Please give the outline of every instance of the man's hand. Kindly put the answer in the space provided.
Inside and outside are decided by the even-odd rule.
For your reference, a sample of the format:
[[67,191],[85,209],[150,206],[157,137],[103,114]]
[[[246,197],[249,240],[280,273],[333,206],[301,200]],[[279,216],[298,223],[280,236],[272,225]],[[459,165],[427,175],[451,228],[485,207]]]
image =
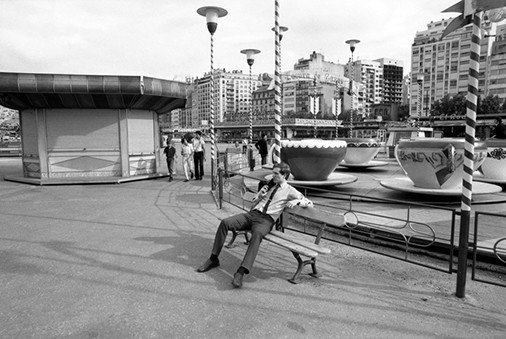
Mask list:
[[293,199],[295,200],[288,201],[286,206],[289,208],[293,208],[295,206],[300,205],[301,200],[299,199]]
[[312,201],[309,200],[305,198],[301,199],[295,199],[288,202],[286,206],[289,208],[293,208],[295,206],[299,206],[304,208],[307,207],[312,207],[313,205]]

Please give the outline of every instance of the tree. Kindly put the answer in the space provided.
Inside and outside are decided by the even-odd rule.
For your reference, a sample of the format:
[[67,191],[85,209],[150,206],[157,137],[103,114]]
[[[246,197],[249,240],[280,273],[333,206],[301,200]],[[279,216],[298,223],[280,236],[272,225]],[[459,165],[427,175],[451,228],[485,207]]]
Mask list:
[[501,99],[496,95],[494,96],[490,95],[481,100],[478,100],[478,105],[477,114],[492,114],[497,113],[501,111]]
[[464,94],[460,93],[453,96],[449,95],[444,96],[442,99],[435,101],[432,105],[432,110],[433,115],[450,115],[454,114],[459,115],[466,115],[466,98]]

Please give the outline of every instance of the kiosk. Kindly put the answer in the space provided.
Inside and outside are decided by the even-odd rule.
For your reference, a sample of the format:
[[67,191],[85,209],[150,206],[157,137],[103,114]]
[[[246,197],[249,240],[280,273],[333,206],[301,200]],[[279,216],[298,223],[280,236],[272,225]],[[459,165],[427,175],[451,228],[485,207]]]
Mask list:
[[60,184],[106,182],[117,182],[144,179],[159,176],[161,138],[159,133],[158,114],[167,113],[174,109],[184,107],[186,100],[186,84],[182,82],[170,81],[140,76],[60,75],[46,74],[0,73],[0,105],[19,111],[21,129],[23,177],[6,177],[5,180],[37,184]]

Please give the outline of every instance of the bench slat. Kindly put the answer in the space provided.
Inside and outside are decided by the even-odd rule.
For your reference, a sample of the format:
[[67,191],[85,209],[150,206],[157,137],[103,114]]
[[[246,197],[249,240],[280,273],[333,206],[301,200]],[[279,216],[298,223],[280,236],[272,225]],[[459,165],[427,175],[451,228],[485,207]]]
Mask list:
[[310,257],[315,257],[319,254],[318,253],[312,250],[300,245],[298,245],[290,241],[280,238],[277,236],[270,233],[266,235],[265,234],[264,239],[269,241],[280,246],[296,252],[303,255]]
[[290,214],[301,217],[318,222],[322,222],[331,225],[338,226],[342,226],[346,224],[344,214],[338,213],[334,213],[327,211],[323,209],[312,207],[305,207],[295,206],[292,208],[285,208],[284,213]]
[[295,244],[300,245],[304,247],[306,247],[320,254],[330,254],[331,250],[323,247],[317,244],[305,240],[299,239],[293,236],[274,230],[273,229],[270,233],[278,237],[291,242]]

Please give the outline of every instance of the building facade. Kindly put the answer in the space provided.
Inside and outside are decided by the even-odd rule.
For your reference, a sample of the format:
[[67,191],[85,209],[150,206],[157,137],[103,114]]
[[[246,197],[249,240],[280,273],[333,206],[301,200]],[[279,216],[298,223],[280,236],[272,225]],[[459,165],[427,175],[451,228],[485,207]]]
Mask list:
[[[424,117],[430,115],[430,108],[434,101],[442,99],[445,95],[454,95],[460,93],[467,93],[471,46],[472,25],[466,26],[451,33],[443,39],[440,39],[444,30],[453,19],[449,19],[429,23],[426,30],[417,32],[412,47],[411,69],[412,73],[410,107],[410,115]],[[489,94],[498,95],[502,98],[506,98],[504,89],[506,61],[504,42],[504,25],[499,27],[494,23],[488,23],[488,34],[484,34],[481,40],[479,71],[479,88],[481,97]],[[424,78],[418,83],[417,78],[418,73]]]
[[[258,75],[253,75],[245,74],[241,71],[236,71],[228,72],[224,69],[217,69],[214,73],[214,118],[215,122],[234,121],[248,115],[251,105],[251,92],[261,86],[261,81],[258,80]],[[194,80],[194,92],[195,100],[192,100],[193,105],[192,114],[197,117],[192,119],[193,127],[205,130],[209,127],[209,122],[211,114],[211,100],[213,97],[211,94],[211,78],[209,73],[202,78]]]

